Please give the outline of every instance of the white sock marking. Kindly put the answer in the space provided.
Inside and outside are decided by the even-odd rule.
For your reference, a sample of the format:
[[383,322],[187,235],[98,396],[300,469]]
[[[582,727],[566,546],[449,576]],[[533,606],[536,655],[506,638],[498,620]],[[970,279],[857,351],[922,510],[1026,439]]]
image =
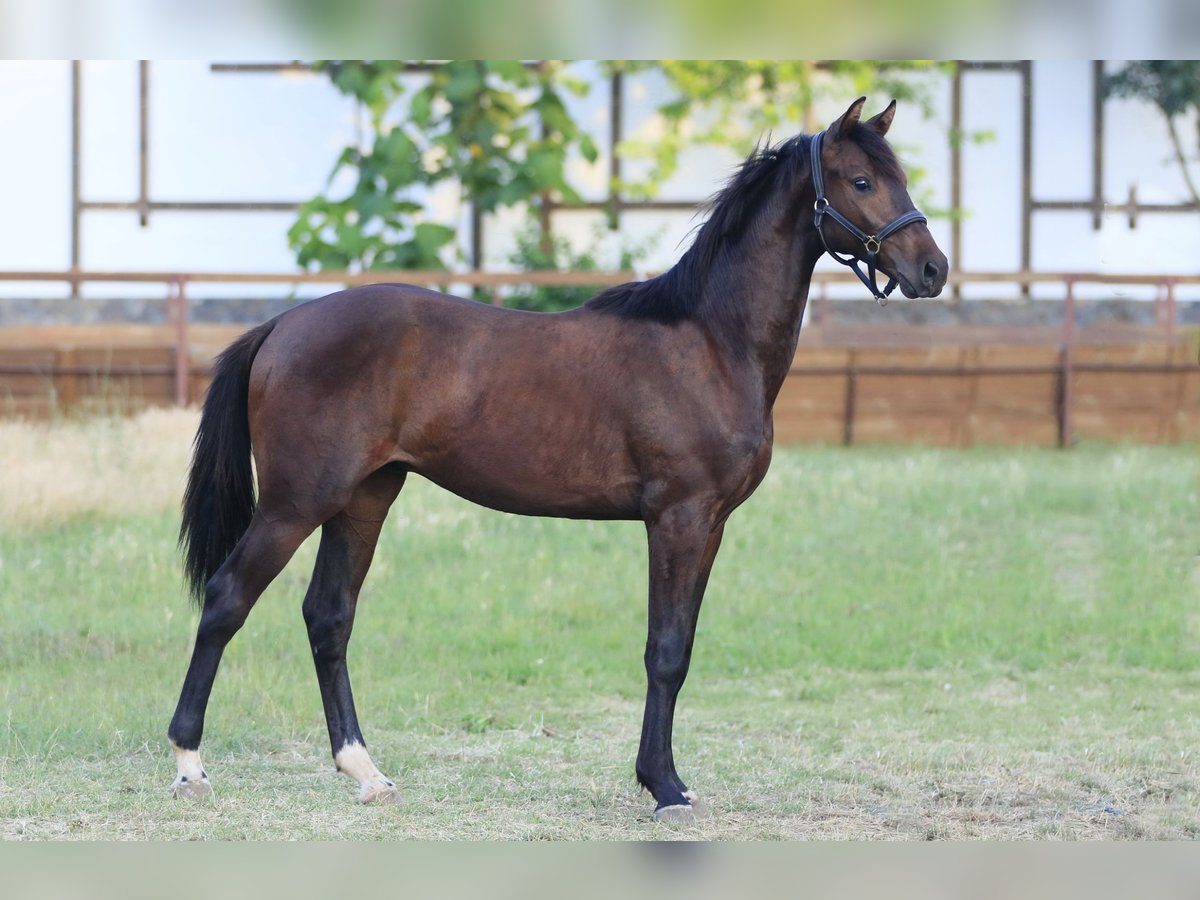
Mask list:
[[182,748],[172,742],[172,746],[177,767],[177,782],[208,781],[203,768],[198,750],[190,750]]
[[360,787],[360,799],[364,799],[374,792],[388,790],[394,788],[394,783],[380,772],[371,759],[365,747],[360,743],[356,742],[342,747],[335,756],[335,764],[338,770],[355,779]]

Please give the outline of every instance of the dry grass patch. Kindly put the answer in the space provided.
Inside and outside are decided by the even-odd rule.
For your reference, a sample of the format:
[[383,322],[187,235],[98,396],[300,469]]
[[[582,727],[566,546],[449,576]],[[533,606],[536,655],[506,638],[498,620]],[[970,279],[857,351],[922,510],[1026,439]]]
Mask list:
[[0,421],[0,506],[5,512],[0,528],[11,531],[43,527],[76,517],[97,514],[116,516],[156,513],[177,506],[184,487],[192,437],[199,422],[197,410],[151,409],[127,418],[84,418],[50,422]]
[[[601,695],[573,710],[546,711],[554,729],[536,724],[484,732],[430,727],[372,728],[377,758],[402,788],[399,805],[379,808],[358,807],[352,782],[333,771],[317,721],[301,739],[273,730],[216,742],[205,761],[218,795],[213,802],[183,803],[165,796],[173,772],[168,754],[157,746],[121,738],[102,745],[10,758],[0,769],[0,839],[419,839],[556,840],[701,838],[717,840],[1188,839],[1200,836],[1200,776],[1190,749],[1200,737],[1195,716],[1180,720],[1171,736],[1148,740],[1146,725],[1087,697],[1078,678],[1050,693],[1044,676],[1030,680],[1032,727],[1022,730],[978,719],[972,699],[946,705],[934,718],[913,711],[935,698],[946,672],[913,680],[899,709],[876,688],[896,673],[845,677],[834,697],[797,708],[754,700],[763,685],[755,680],[691,692],[681,724],[679,755],[685,773],[715,812],[712,819],[687,828],[664,827],[650,818],[652,802],[632,781],[639,704]],[[1185,676],[1136,678],[1102,671],[1121,706],[1132,691],[1169,689],[1191,683]],[[965,678],[972,697],[988,678]],[[1062,714],[1070,709],[1081,713],[1073,722]]]

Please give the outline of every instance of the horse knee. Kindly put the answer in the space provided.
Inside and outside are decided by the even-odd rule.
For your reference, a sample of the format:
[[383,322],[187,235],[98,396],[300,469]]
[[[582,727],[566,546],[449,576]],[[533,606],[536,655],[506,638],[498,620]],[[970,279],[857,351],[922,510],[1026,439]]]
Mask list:
[[311,645],[315,653],[326,653],[344,647],[348,640],[353,621],[351,597],[339,595],[333,603],[305,603],[302,609]]
[[647,643],[644,660],[648,676],[653,681],[674,684],[681,683],[687,675],[690,659],[690,651],[685,640],[680,636],[670,636],[665,638],[653,639]]

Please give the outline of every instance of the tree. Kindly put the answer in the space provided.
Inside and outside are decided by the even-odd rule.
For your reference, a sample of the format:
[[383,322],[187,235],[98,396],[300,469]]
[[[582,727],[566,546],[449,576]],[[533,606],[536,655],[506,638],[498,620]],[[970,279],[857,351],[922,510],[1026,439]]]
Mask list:
[[1200,193],[1191,173],[1189,159],[1176,124],[1178,118],[1193,114],[1196,131],[1196,153],[1191,154],[1193,159],[1200,159],[1200,61],[1178,60],[1133,61],[1105,79],[1104,90],[1105,96],[1131,97],[1149,102],[1156,106],[1165,118],[1176,161],[1193,202],[1200,210]]

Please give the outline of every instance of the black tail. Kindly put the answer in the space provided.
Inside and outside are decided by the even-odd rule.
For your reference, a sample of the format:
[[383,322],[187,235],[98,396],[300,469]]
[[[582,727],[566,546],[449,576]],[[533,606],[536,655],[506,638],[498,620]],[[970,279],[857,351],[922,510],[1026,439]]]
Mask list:
[[179,544],[183,551],[185,575],[194,601],[202,606],[205,585],[232,551],[248,527],[256,505],[248,416],[248,389],[251,366],[260,346],[276,325],[273,320],[247,332],[220,354],[215,363],[213,378],[203,405],[200,424],[194,441],[192,461],[183,502]]

